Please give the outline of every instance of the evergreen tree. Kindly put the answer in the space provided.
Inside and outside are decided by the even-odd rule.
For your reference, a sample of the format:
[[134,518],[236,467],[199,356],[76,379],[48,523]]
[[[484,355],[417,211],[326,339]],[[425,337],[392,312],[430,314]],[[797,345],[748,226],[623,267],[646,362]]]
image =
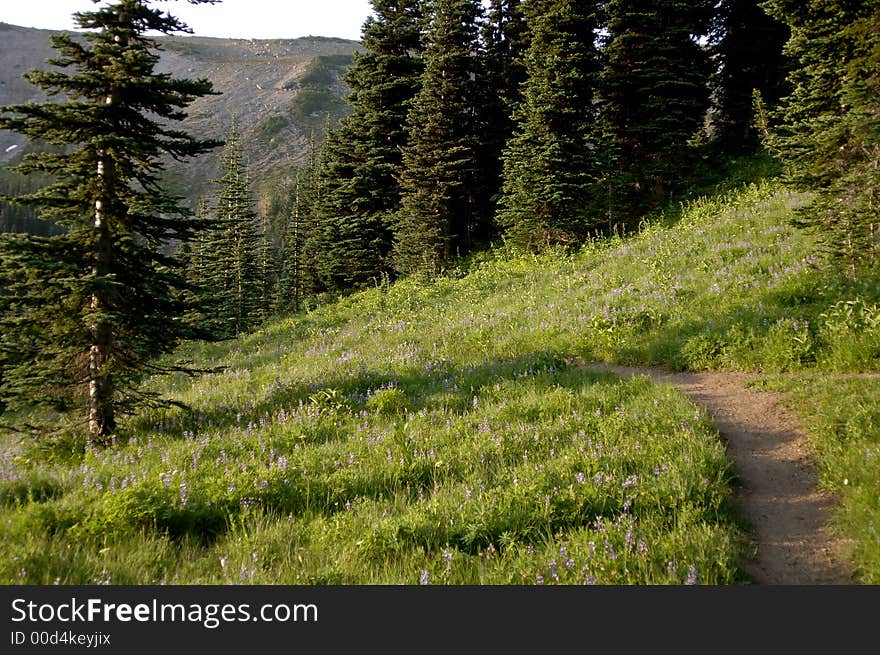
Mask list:
[[203,197],[198,200],[195,216],[202,228],[193,237],[191,241],[180,245],[179,257],[183,266],[188,285],[184,292],[187,306],[185,321],[195,329],[202,332],[203,338],[209,339],[213,337],[212,333],[203,329],[208,325],[214,309],[211,305],[210,288],[205,284],[211,273],[209,244],[211,222],[208,201]]
[[[481,176],[479,184],[485,189],[478,194],[485,205],[476,209],[480,215],[495,216],[497,203],[501,190],[502,162],[503,149],[513,134],[515,124],[513,116],[522,99],[521,87],[527,76],[524,57],[527,48],[529,32],[526,25],[522,2],[518,0],[491,0],[482,30],[482,45],[480,70],[482,77],[477,86],[479,95],[476,102],[479,110],[477,169]],[[474,235],[477,240],[486,240],[494,235],[495,226],[489,221],[484,221],[485,233]]]
[[758,92],[762,101],[772,110],[786,93],[787,68],[783,48],[790,35],[787,25],[769,16],[761,6],[760,0],[723,0],[716,9],[713,24],[713,49],[717,68],[713,79],[714,95],[713,139],[724,151],[735,153],[752,151],[758,146],[760,136],[755,128],[754,103],[754,91]]
[[402,198],[395,231],[393,256],[395,269],[402,274],[418,272],[434,274],[454,255],[468,253],[482,217],[475,210],[480,205],[474,182],[477,176],[476,110],[478,69],[478,17],[482,13],[478,0],[436,0],[425,52],[425,69],[420,90],[408,115],[407,129],[408,141],[403,153],[403,170],[401,174]]
[[524,248],[537,248],[552,242],[570,242],[583,236],[601,222],[600,210],[596,201],[596,183],[601,171],[598,159],[600,150],[595,91],[599,70],[598,52],[593,37],[598,27],[598,9],[595,0],[536,0],[528,4],[528,24],[531,34],[531,43],[525,59],[528,77],[524,87],[524,99],[516,113],[517,129],[504,153],[504,185],[498,222],[505,227],[508,239]]
[[603,75],[603,114],[610,139],[614,188],[613,208],[623,220],[633,220],[645,210],[659,204],[679,179],[686,177],[690,163],[688,143],[702,127],[709,101],[708,85],[709,71],[708,55],[694,37],[707,34],[712,3],[707,0],[657,2],[653,0],[609,0],[607,4],[609,40],[604,50],[606,59]]
[[802,223],[819,229],[824,238],[827,250],[837,258],[851,275],[857,276],[862,268],[876,266],[880,249],[880,221],[877,217],[880,194],[880,31],[880,0],[824,0],[805,4],[784,0],[766,2],[767,10],[791,27],[791,37],[785,49],[795,63],[790,78],[792,93],[784,99],[780,112],[782,123],[773,142],[784,156],[790,181],[799,187],[817,191],[816,200],[800,214]]
[[304,300],[317,292],[319,285],[316,274],[316,249],[321,246],[316,230],[320,193],[320,160],[315,138],[313,133],[306,163],[295,171],[292,203],[285,227],[282,268],[280,284],[280,308],[286,310],[299,311]]
[[260,293],[258,313],[260,321],[264,321],[274,312],[276,305],[275,297],[278,285],[275,262],[275,256],[272,239],[271,226],[268,214],[263,211],[260,215],[260,229],[257,241],[258,249],[257,257],[259,293]]
[[81,409],[91,443],[105,443],[114,434],[120,414],[149,398],[138,389],[143,375],[158,368],[154,358],[173,349],[189,333],[179,290],[186,286],[176,257],[165,254],[170,241],[188,242],[196,225],[187,219],[190,212],[159,187],[162,155],[181,159],[203,153],[216,143],[196,140],[173,126],[185,116],[183,109],[196,98],[212,92],[210,82],[179,79],[155,71],[160,46],[146,34],[190,31],[179,20],[138,0],[121,0],[74,15],[78,26],[88,31],[76,38],[63,34],[51,38],[58,55],[49,61],[61,70],[29,72],[26,78],[51,96],[62,96],[62,101],[4,107],[0,116],[0,129],[10,129],[58,147],[56,151],[31,154],[17,168],[22,174],[45,173],[54,181],[34,193],[8,200],[39,208],[42,218],[55,221],[65,232],[56,236],[5,235],[0,246],[0,282],[8,309],[2,316],[3,398],[16,406],[47,404],[60,409]]
[[522,98],[521,88],[528,75],[526,68],[525,57],[531,38],[531,33],[527,24],[523,0],[489,0],[482,33],[486,62],[483,67],[485,78],[493,82],[489,87],[500,102],[508,121]]
[[399,207],[400,193],[398,178],[401,166],[401,150],[407,140],[404,128],[411,101],[418,89],[422,65],[420,59],[421,0],[372,0],[373,14],[364,24],[362,42],[365,51],[356,53],[354,62],[345,79],[352,91],[347,99],[353,111],[325,141],[325,162],[322,172],[324,191],[320,215],[321,246],[316,252],[319,271],[326,285],[331,288],[346,288],[359,286],[390,270],[388,258],[392,245],[392,224],[390,218]]
[[207,238],[207,249],[210,254],[206,273],[205,286],[207,290],[206,306],[209,310],[210,321],[206,327],[216,338],[227,338],[245,331],[262,320],[261,301],[262,295],[259,265],[259,243],[253,197],[235,121],[233,121],[221,163],[223,175],[216,183],[220,186],[215,211],[215,221]]

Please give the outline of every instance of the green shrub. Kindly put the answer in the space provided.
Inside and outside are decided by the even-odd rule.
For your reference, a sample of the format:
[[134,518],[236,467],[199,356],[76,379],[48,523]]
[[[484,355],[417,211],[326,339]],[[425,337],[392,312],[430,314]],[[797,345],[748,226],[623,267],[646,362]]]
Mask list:
[[406,412],[409,406],[409,402],[405,393],[400,388],[388,388],[375,391],[366,401],[366,409],[377,414],[389,415],[402,414]]

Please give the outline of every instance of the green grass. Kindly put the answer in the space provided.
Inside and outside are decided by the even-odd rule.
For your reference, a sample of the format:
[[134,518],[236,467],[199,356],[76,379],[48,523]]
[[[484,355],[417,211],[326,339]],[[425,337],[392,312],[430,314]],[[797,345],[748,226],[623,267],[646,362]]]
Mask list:
[[394,378],[370,370],[315,390],[285,390],[271,405],[233,404],[210,395],[210,391],[255,381],[239,374],[188,392],[204,398],[196,428],[158,414],[142,417],[138,434],[116,448],[88,453],[81,461],[56,464],[17,462],[19,473],[2,486],[3,519],[8,528],[0,547],[0,574],[8,582],[84,584],[104,580],[128,585],[155,582],[246,583],[417,583],[422,575],[444,583],[535,583],[542,575],[547,582],[683,583],[692,567],[700,582],[724,584],[742,580],[736,564],[745,546],[729,510],[730,467],[712,424],[702,412],[671,390],[654,387],[645,379],[622,381],[606,375],[586,374],[553,358],[535,356],[462,368],[441,362]]
[[[0,452],[0,580],[9,583],[341,583],[524,584],[547,583],[660,584],[748,582],[740,565],[752,550],[730,504],[733,472],[711,420],[671,388],[585,372],[572,363],[585,358],[676,367],[792,371],[819,381],[818,371],[873,370],[878,364],[877,284],[845,282],[825,267],[810,236],[787,226],[792,209],[808,200],[766,180],[688,203],[644,225],[638,235],[589,244],[576,254],[556,251],[533,257],[495,250],[432,281],[413,279],[378,286],[301,314],[274,320],[255,333],[222,344],[188,344],[176,356],[225,370],[192,380],[180,374],[151,380],[149,386],[189,405],[192,410],[148,410],[128,421],[115,448],[78,455],[69,442],[12,445]],[[851,390],[827,383],[822,422],[808,423],[816,442],[830,481],[863,454],[876,428],[858,403],[840,404],[838,396],[877,398],[863,380],[853,380]],[[844,503],[840,524],[857,525],[859,566],[869,580],[877,572],[876,517],[877,480],[864,472],[847,477],[853,503]],[[836,432],[843,423],[862,436],[842,441]]]

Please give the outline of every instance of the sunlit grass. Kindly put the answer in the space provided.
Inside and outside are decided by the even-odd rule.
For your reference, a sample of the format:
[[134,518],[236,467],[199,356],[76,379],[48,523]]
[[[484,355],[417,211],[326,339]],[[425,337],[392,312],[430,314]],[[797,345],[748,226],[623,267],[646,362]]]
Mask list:
[[[187,404],[191,410],[147,410],[127,421],[114,448],[77,455],[58,445],[5,445],[0,461],[0,581],[33,584],[145,583],[664,584],[745,582],[740,562],[751,552],[730,506],[732,471],[713,425],[697,407],[669,388],[586,372],[575,365],[582,358],[686,368],[723,368],[771,371],[871,370],[880,358],[877,285],[847,283],[826,269],[809,236],[787,225],[787,217],[808,199],[767,180],[682,206],[675,223],[660,215],[634,236],[590,243],[577,253],[555,251],[532,257],[498,250],[473,260],[433,282],[412,279],[381,285],[303,314],[275,319],[256,332],[228,342],[187,344],[176,356],[219,371],[194,379],[178,375],[152,379],[149,386]],[[869,544],[872,481],[852,475],[853,511]],[[821,455],[832,468],[833,435]],[[842,422],[856,420],[858,408],[843,409]],[[835,428],[817,426],[813,433],[835,435]]]

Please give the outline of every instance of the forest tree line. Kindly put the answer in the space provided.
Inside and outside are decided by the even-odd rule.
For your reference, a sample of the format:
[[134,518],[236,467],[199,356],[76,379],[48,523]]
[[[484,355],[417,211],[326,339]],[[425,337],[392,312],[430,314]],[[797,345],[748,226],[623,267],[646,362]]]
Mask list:
[[154,363],[186,338],[230,338],[323,292],[340,293],[406,275],[437,275],[453,261],[502,240],[513,248],[534,252],[556,243],[574,247],[593,237],[634,228],[643,217],[689,186],[705,167],[764,147],[782,159],[792,184],[817,194],[799,220],[820,230],[826,246],[851,276],[877,264],[880,0],[665,0],[372,0],[373,14],[364,24],[361,49],[346,75],[350,113],[317,144],[315,137],[306,162],[290,169],[294,187],[281,222],[258,215],[236,126],[226,142],[217,195],[204,200],[194,218],[161,186],[162,155],[186,160],[221,144],[194,139],[171,126],[193,99],[213,91],[208,80],[179,80],[153,71],[158,58],[148,32],[187,32],[187,26],[138,0],[119,0],[107,7],[77,14],[78,25],[89,30],[86,46],[63,34],[52,38],[61,72],[31,72],[27,79],[52,94],[67,94],[73,102],[2,107],[0,129],[12,129],[54,148],[27,156],[15,172],[51,180],[38,191],[3,199],[34,210],[63,230],[47,236],[5,234],[0,241],[0,402],[17,408],[46,403],[56,411],[85,406],[89,433],[96,444],[115,433],[116,416],[153,399],[139,390],[139,381],[149,372],[169,370]]
[[[877,2],[788,2],[784,0],[611,1],[565,0],[373,0],[373,14],[364,25],[362,47],[346,77],[351,111],[296,173],[291,212],[271,234],[269,287],[253,293],[268,301],[252,318],[300,307],[304,299],[325,292],[343,292],[407,274],[437,274],[452,261],[501,240],[517,248],[535,251],[552,244],[576,245],[591,237],[630,229],[712,165],[765,148],[790,160],[793,183],[829,192],[803,219],[827,232],[829,245],[853,271],[876,260],[876,164]],[[860,171],[848,182],[837,172],[851,164]],[[834,199],[849,192],[846,212]]]

